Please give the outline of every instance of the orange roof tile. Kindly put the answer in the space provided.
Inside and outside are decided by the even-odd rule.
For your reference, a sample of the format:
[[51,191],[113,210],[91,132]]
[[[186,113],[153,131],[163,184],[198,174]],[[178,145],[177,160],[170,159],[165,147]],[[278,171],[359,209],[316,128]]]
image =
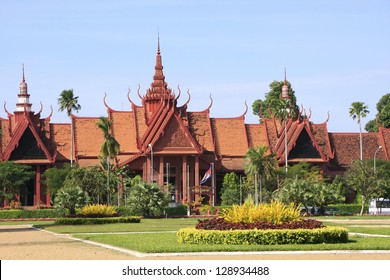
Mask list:
[[50,136],[52,143],[56,146],[57,152],[57,157],[56,159],[60,161],[66,161],[70,160],[70,124],[57,124],[53,123],[51,124],[50,125]]
[[100,150],[102,145],[104,141],[104,138],[102,133],[96,124],[99,118],[73,117],[74,127],[74,139],[75,143],[74,148],[76,155],[81,156],[96,156],[100,154]]
[[216,154],[218,155],[227,156],[225,155],[235,156],[239,155],[241,156],[245,155],[248,149],[248,141],[247,136],[246,129],[243,116],[236,118],[211,118],[211,124],[214,138],[215,142]]
[[249,145],[249,147],[254,148],[252,147],[260,146],[264,145],[269,147],[269,143],[267,133],[266,125],[264,123],[260,124],[246,124],[246,129],[248,137]]
[[120,152],[134,152],[138,151],[137,147],[135,123],[134,116],[134,112],[112,112],[110,117],[113,121],[113,134],[116,139],[120,145]]

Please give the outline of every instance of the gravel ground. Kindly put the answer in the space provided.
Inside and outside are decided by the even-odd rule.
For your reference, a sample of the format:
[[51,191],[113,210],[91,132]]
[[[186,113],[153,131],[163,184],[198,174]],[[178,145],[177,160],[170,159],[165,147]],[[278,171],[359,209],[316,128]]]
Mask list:
[[59,235],[48,232],[35,229],[28,225],[11,226],[11,225],[0,226],[0,259],[3,260],[145,260],[149,259],[160,260],[172,260],[176,259],[185,260],[390,260],[390,250],[386,251],[339,251],[325,252],[321,251],[317,252],[275,252],[211,253],[177,254],[142,254],[125,250],[118,250],[119,248],[102,247],[97,244],[89,243],[74,239],[67,235]]

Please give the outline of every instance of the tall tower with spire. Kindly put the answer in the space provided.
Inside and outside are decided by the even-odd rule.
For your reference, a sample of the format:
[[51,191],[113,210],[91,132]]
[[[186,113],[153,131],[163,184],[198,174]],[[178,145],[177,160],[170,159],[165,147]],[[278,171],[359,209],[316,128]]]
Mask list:
[[174,94],[173,96],[172,91],[169,87],[168,89],[168,85],[165,81],[165,77],[163,71],[162,58],[160,48],[160,39],[158,35],[158,42],[156,58],[155,71],[153,78],[153,82],[151,84],[150,88],[148,89],[144,98],[144,102],[146,103],[147,112],[150,117],[158,108],[163,100],[174,100]]
[[288,85],[287,86],[286,72],[286,68],[284,68],[284,85],[282,87],[282,93],[281,98],[284,99],[290,99]]
[[28,91],[27,83],[25,82],[24,63],[22,66],[22,81],[20,84],[20,91],[18,95],[18,101],[16,105],[16,112],[25,112],[23,111],[31,112],[31,108],[32,104],[29,101],[30,94],[29,96]]

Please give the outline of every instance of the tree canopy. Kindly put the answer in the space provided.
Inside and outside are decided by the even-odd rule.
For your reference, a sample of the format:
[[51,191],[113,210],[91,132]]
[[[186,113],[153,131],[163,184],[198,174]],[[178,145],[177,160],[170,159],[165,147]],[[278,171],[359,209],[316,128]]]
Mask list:
[[[271,112],[273,116],[277,115],[280,109],[277,101],[281,100],[282,90],[283,84],[284,86],[284,81],[277,81],[275,80],[269,84],[270,91],[265,94],[265,100],[259,99],[255,100],[252,105],[253,114],[259,116],[261,121],[261,115],[267,118],[271,118]],[[286,81],[288,88],[288,93],[291,99],[291,112],[294,112],[294,115],[298,114],[299,108],[297,105],[297,101],[296,99],[295,92],[292,88],[290,82]]]
[[378,126],[377,121],[379,125],[385,128],[390,128],[390,93],[388,93],[381,97],[381,98],[376,105],[377,112],[376,116],[376,120],[371,120],[366,124],[365,129],[366,131],[371,132],[378,132]]
[[10,201],[15,198],[15,194],[20,193],[20,188],[27,182],[34,177],[35,173],[29,166],[24,165],[15,163],[10,161],[0,162],[0,205],[3,205],[4,200]]

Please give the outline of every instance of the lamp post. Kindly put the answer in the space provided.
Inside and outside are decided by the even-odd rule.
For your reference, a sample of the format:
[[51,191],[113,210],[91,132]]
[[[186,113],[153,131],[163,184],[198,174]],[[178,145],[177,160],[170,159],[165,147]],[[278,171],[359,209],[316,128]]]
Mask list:
[[153,149],[152,144],[148,144],[149,148],[150,146],[151,156],[151,161],[150,176],[150,180],[152,184],[154,180],[153,167],[154,163],[153,162]]
[[374,174],[376,174],[376,156],[379,151],[382,147],[383,146],[379,146],[375,152],[374,157]]

